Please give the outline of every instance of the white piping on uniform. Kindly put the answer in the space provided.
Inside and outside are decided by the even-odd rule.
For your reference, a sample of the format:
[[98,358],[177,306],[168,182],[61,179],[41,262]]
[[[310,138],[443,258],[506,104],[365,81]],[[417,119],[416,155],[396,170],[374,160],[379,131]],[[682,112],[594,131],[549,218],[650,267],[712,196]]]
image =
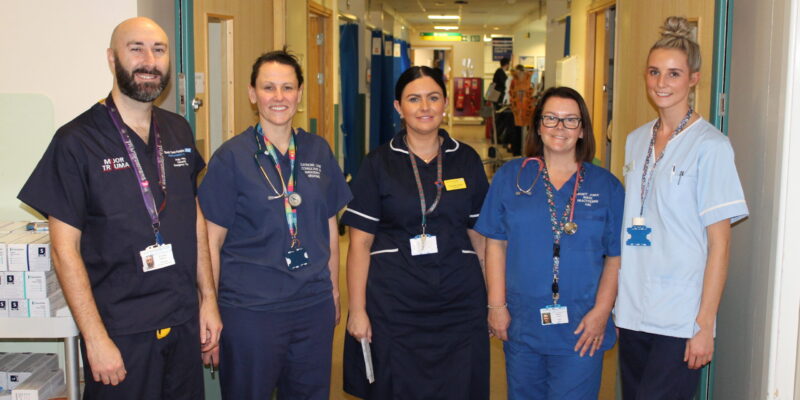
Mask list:
[[477,214],[471,214],[470,213],[469,218],[478,218],[480,214],[479,213]]
[[745,200],[741,199],[743,200],[738,200],[725,203],[714,206],[700,212],[699,216],[703,216],[707,213],[719,208],[726,207],[732,205],[741,203],[745,203]]
[[349,212],[351,212],[357,215],[362,217],[373,221],[377,222],[381,221],[379,219],[368,215],[357,211],[350,208],[348,208],[344,211]]
[[385,253],[395,253],[399,251],[398,247],[393,249],[388,249],[371,252],[370,255],[373,255]]
[[470,250],[462,250],[460,251],[464,254],[478,254],[474,251]]
[[393,137],[390,141],[390,147],[392,150],[406,154],[408,154],[408,151],[400,149],[401,148],[396,148],[393,143],[394,138]]
[[[454,144],[455,142],[455,146],[454,148],[445,150],[445,153],[454,152],[458,150],[460,146],[460,142],[451,137],[449,138]],[[408,151],[395,147],[393,142],[394,138],[392,140],[391,138],[389,145],[392,150],[406,154],[408,154]]]
[[451,149],[445,150],[445,153],[457,151],[460,146],[460,143],[456,140],[451,137],[450,136],[450,140],[454,142],[456,146],[455,147]]

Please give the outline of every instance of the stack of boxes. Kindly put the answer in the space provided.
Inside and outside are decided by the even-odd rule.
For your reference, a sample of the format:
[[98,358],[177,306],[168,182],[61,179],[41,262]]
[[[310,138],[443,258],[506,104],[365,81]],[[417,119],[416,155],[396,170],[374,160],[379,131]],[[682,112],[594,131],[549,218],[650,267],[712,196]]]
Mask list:
[[0,400],[45,400],[64,391],[65,383],[63,371],[58,367],[58,355],[50,353],[0,353]]
[[52,267],[49,233],[27,229],[32,226],[41,229],[41,224],[37,226],[26,222],[0,222],[0,317],[18,318],[39,317],[69,316],[69,311]]

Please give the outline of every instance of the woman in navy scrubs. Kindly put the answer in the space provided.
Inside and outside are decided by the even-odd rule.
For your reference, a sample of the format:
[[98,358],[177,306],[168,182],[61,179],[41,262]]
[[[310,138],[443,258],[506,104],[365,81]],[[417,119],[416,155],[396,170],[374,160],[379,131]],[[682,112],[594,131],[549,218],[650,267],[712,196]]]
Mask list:
[[[446,91],[441,72],[427,67],[411,67],[400,76],[395,89],[395,108],[404,120],[406,129],[368,155],[352,185],[354,199],[343,216],[343,222],[350,227],[350,243],[347,266],[349,300],[348,336],[345,341],[344,368],[344,391],[364,399],[454,399],[488,399],[489,353],[486,317],[486,295],[482,269],[484,239],[472,230],[488,186],[481,160],[472,148],[451,138],[446,131],[439,129],[447,104]],[[370,342],[375,381],[371,384],[367,381],[361,340]]]
[[219,306],[227,334],[221,338],[219,355],[206,354],[206,362],[219,360],[222,395],[226,399],[269,399],[277,386],[279,399],[328,399],[333,329],[339,318],[337,213],[352,197],[337,163],[324,138],[291,127],[291,121],[301,100],[303,85],[302,71],[295,57],[284,50],[266,53],[257,59],[252,68],[249,96],[258,109],[259,122],[225,143],[214,153],[199,191],[200,204],[207,221],[213,269],[219,284]]
[[527,140],[526,153],[530,158],[509,161],[495,175],[475,229],[487,237],[486,269],[490,333],[504,341],[509,399],[597,399],[601,379],[603,352],[614,345],[616,338],[610,315],[616,297],[620,255],[620,232],[624,195],[620,182],[608,171],[592,164],[594,153],[594,138],[588,110],[580,94],[569,87],[548,88],[537,105],[534,117],[534,131]]

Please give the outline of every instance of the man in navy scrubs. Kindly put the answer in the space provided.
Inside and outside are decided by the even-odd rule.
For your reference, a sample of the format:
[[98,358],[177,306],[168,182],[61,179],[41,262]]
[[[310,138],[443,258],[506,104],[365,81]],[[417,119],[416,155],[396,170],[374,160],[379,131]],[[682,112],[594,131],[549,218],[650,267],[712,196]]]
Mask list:
[[196,202],[196,177],[205,164],[194,148],[191,129],[183,118],[152,105],[170,80],[168,35],[154,21],[144,18],[132,18],[115,27],[106,57],[115,80],[110,96],[59,129],[18,198],[49,218],[55,268],[65,295],[82,336],[82,351],[86,380],[84,399],[203,399],[203,385],[201,353],[217,346],[221,325],[209,260],[205,222]]

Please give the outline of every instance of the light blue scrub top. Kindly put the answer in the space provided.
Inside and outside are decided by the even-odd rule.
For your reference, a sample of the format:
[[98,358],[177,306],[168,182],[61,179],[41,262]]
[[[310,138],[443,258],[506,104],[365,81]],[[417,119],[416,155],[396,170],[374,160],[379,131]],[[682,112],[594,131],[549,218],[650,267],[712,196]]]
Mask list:
[[619,290],[615,310],[615,320],[618,327],[672,337],[691,338],[700,330],[695,321],[699,310],[707,253],[707,226],[725,219],[730,219],[732,223],[749,215],[734,161],[734,154],[728,138],[705,120],[699,119],[668,143],[663,156],[656,167],[644,210],[645,224],[653,230],[648,237],[652,246],[629,246],[625,244],[630,237],[626,229],[631,227],[633,218],[639,216],[641,201],[641,187],[643,166],[650,142],[654,120],[638,128],[628,136],[626,145],[625,180],[626,189],[624,223],[622,234],[622,266],[619,278]]
[[[574,221],[580,226],[574,235],[562,235],[559,289],[560,297],[559,304],[568,307],[569,324],[542,326],[539,309],[553,303],[551,287],[553,275],[552,267],[553,235],[543,179],[537,180],[531,196],[517,195],[516,178],[523,160],[517,159],[508,162],[496,173],[474,230],[489,238],[507,241],[506,272],[507,303],[512,319],[509,329],[509,340],[524,344],[534,351],[551,355],[573,355],[579,335],[573,334],[584,315],[593,307],[604,263],[604,256],[620,256],[620,232],[624,194],[622,184],[607,170],[584,162],[585,178],[577,197]],[[559,219],[572,194],[576,178],[574,174],[554,195]],[[526,190],[537,175],[538,164],[531,160],[520,175],[520,186]],[[609,318],[601,350],[605,351],[614,345],[616,338],[613,322]]]

